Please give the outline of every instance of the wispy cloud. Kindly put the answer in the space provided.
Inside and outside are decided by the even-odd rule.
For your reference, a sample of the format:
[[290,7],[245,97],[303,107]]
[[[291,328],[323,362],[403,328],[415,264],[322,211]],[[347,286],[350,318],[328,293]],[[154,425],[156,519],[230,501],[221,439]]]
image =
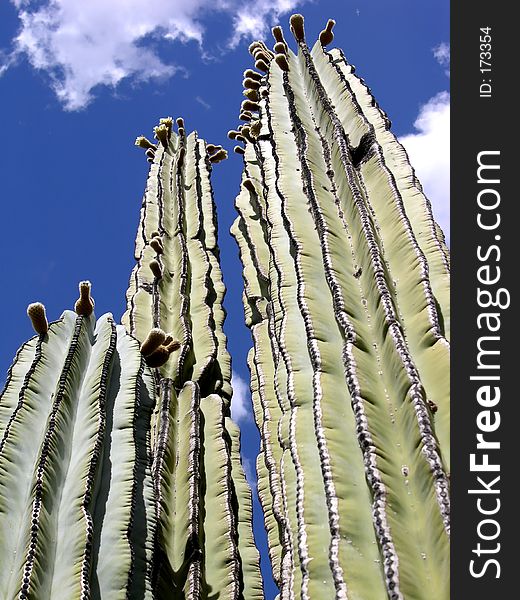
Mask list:
[[444,91],[431,98],[420,110],[414,125],[416,132],[405,136],[400,139],[408,152],[411,163],[414,168],[427,196],[432,204],[434,216],[444,232],[448,243],[450,238],[450,169],[450,97],[448,92]]
[[17,57],[15,53],[9,53],[11,54],[5,52],[0,49],[0,77],[11,67],[17,62]]
[[195,99],[197,102],[207,110],[211,109],[211,105],[202,98],[200,96],[196,96]]
[[450,43],[442,42],[437,46],[433,48],[433,53],[435,58],[441,66],[446,67],[444,72],[449,78],[450,74]]
[[96,86],[116,87],[125,78],[141,81],[169,78],[183,67],[164,61],[157,49],[157,42],[195,42],[204,56],[204,18],[211,11],[225,13],[234,24],[234,33],[231,40],[221,40],[232,48],[242,40],[262,34],[282,14],[290,11],[307,0],[173,0],[166,2],[152,2],[146,0],[46,0],[36,3],[29,0],[10,0],[18,12],[20,27],[18,34],[13,39],[13,48],[10,54],[0,55],[0,75],[8,69],[16,57],[25,56],[33,68],[47,73],[52,87],[66,110],[80,110],[93,100]]
[[235,422],[239,423],[252,420],[252,408],[249,384],[234,371],[232,372],[232,380],[233,394],[231,402],[231,416]]

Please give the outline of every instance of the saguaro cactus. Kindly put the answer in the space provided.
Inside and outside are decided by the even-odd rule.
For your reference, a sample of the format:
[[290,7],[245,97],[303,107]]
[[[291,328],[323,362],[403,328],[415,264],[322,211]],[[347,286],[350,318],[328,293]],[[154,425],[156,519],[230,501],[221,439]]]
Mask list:
[[61,599],[82,598],[153,598],[151,572],[156,522],[148,439],[154,399],[153,378],[139,351],[139,344],[108,314],[95,321],[94,317],[68,311],[21,347],[8,375],[8,382],[0,398],[0,593],[2,598]]
[[333,39],[331,20],[312,49],[306,45],[302,15],[293,15],[290,26],[298,46],[297,54],[290,50],[280,27],[274,28],[274,53],[259,41],[249,46],[261,73],[248,69],[244,81],[246,99],[239,117],[247,123],[228,135],[245,144],[235,149],[245,157],[242,187],[235,204],[240,215],[233,226],[244,267],[246,319],[255,343],[249,355],[255,416],[261,433],[261,453],[258,459],[259,493],[265,516],[274,575],[283,598],[448,599],[449,502],[448,498],[449,410],[448,402],[449,260],[444,240],[403,149],[389,130],[390,122],[339,50],[325,51]]
[[[240,462],[238,432],[230,418],[231,378],[230,360],[222,327],[225,315],[222,303],[225,291],[219,264],[216,215],[210,182],[211,164],[226,158],[225,151],[198,138],[196,132],[186,136],[183,119],[177,119],[178,133],[173,130],[172,118],[163,120],[156,130],[157,146],[141,137],[135,142],[146,148],[151,165],[136,242],[136,263],[127,295],[128,309],[122,319],[129,332],[145,344],[158,334],[161,346],[147,356],[148,363],[156,368],[158,391],[154,460],[159,535],[163,556],[157,562],[154,577],[162,598],[168,598],[171,581],[190,598],[261,598],[262,592],[258,553],[254,544],[251,526],[251,497]],[[179,347],[173,354],[162,350],[170,343]]]

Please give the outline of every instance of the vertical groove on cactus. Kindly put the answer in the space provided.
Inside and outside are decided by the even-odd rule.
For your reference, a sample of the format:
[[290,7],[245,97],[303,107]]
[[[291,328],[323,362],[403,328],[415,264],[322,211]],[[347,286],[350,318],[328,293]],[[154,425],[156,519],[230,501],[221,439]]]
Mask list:
[[238,600],[240,593],[241,579],[238,549],[237,515],[233,507],[232,498],[235,493],[232,486],[229,435],[224,428],[224,413],[221,398],[215,394],[201,399],[201,411],[203,418],[201,425],[202,443],[202,507],[201,519],[203,523],[204,567],[203,580],[204,592],[209,598],[220,589],[223,597]]
[[[235,428],[230,419],[231,367],[223,325],[225,314],[223,303],[225,291],[219,263],[216,214],[210,180],[212,165],[225,158],[221,148],[207,143],[194,133],[187,135],[182,131],[156,132],[161,142],[154,155],[143,203],[136,245],[137,264],[131,276],[123,323],[141,343],[148,365],[154,366],[159,391],[157,408],[152,419],[151,443],[154,456],[153,475],[155,484],[157,528],[153,587],[159,598],[202,598],[215,596],[238,600],[247,586],[256,598],[262,596],[258,554],[244,520],[251,518],[250,501],[244,490],[246,483],[239,457],[237,439],[233,442],[228,428]],[[148,354],[154,327],[167,336],[152,353]],[[180,348],[164,360],[154,360],[174,340],[180,340]],[[161,278],[155,277],[148,266],[153,259],[161,263]]]
[[[258,459],[259,495],[264,510],[274,574],[283,598],[404,598],[447,597],[449,513],[448,487],[449,441],[448,368],[449,258],[442,236],[403,149],[390,132],[387,119],[339,51],[326,52],[322,46],[333,41],[328,34],[310,50],[306,45],[301,15],[290,20],[299,53],[285,52],[286,66],[272,61],[259,86],[259,135],[245,137],[243,186],[235,204],[239,215],[232,228],[244,267],[244,306],[254,345],[250,361],[255,416],[260,430],[262,456]],[[435,417],[429,407],[438,406]]]

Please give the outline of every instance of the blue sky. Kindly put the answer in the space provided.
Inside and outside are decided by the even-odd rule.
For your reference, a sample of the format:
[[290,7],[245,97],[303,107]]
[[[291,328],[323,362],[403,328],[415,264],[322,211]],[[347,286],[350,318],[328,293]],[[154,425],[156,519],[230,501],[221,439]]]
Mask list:
[[[124,311],[125,293],[133,261],[133,246],[148,166],[143,153],[132,145],[139,133],[152,137],[152,129],[161,116],[184,116],[188,130],[196,129],[208,142],[225,145],[231,157],[213,169],[213,182],[218,211],[222,266],[228,291],[226,330],[235,373],[236,397],[234,413],[241,423],[246,467],[251,478],[259,439],[249,409],[248,374],[245,357],[252,342],[243,322],[241,269],[237,249],[228,231],[235,216],[233,202],[239,187],[241,163],[225,133],[236,126],[242,95],[242,70],[254,66],[246,46],[261,35],[271,46],[270,25],[283,24],[289,42],[288,16],[296,10],[305,14],[307,38],[313,43],[329,16],[337,21],[334,46],[342,47],[393,122],[393,130],[405,144],[444,231],[449,236],[449,4],[448,0],[195,0],[5,0],[0,3],[0,175],[2,183],[2,235],[0,239],[3,281],[0,301],[0,386],[17,347],[33,334],[25,310],[30,301],[44,302],[50,320],[57,319],[64,309],[73,307],[80,279],[92,280],[97,316],[111,311],[118,320]],[[256,536],[262,548],[265,543],[258,507],[255,503]],[[266,598],[274,598],[275,588],[266,576]]]

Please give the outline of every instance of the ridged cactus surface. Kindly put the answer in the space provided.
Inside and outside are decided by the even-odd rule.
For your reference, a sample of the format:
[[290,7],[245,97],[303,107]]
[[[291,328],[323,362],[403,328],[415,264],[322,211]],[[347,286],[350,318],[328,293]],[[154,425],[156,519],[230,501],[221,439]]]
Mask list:
[[[198,138],[196,132],[186,136],[182,119],[177,119],[178,133],[173,130],[173,119],[163,119],[156,131],[157,146],[140,137],[136,143],[146,147],[151,164],[136,243],[136,263],[127,295],[128,309],[122,319],[130,333],[141,340],[143,353],[151,330],[163,330],[176,345],[174,351],[155,361],[157,350],[146,357],[156,374],[158,402],[154,420],[154,480],[156,484],[159,544],[163,555],[157,560],[153,577],[160,598],[189,598],[254,599],[263,597],[258,554],[253,540],[251,495],[240,461],[238,431],[230,419],[231,367],[222,326],[225,316],[222,304],[225,291],[219,263],[216,216],[210,180],[212,164],[226,157],[225,151]],[[172,594],[172,580],[176,591]]]
[[96,322],[93,316],[80,316],[67,310],[57,322],[22,346],[9,372],[6,386],[0,398],[0,597],[63,600],[95,598],[152,598],[152,566],[156,521],[149,438],[150,420],[154,402],[154,388],[151,370],[146,366],[139,350],[139,344],[106,314]]
[[449,396],[449,256],[444,240],[401,145],[389,130],[389,120],[339,50],[324,50],[333,39],[330,21],[312,50],[306,45],[301,15],[291,17],[291,26],[299,51],[291,52],[280,28],[274,28],[274,54],[260,41],[250,46],[258,70],[245,71],[245,99],[240,116],[246,123],[228,135],[245,144],[235,149],[245,157],[242,187],[236,203],[239,216],[232,227],[244,267],[246,320],[255,342],[249,356],[255,414],[261,435],[261,453],[258,459],[259,493],[265,514],[272,566],[282,599],[447,599],[449,595]]

